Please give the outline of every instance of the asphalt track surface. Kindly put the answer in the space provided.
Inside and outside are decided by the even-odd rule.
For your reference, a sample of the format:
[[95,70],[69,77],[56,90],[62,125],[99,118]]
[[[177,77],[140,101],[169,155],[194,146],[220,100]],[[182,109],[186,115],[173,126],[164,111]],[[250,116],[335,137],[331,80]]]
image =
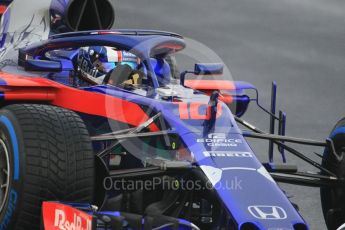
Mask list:
[[[287,135],[322,140],[327,136],[335,123],[345,115],[345,1],[341,0],[222,0],[207,1],[203,0],[126,0],[116,2],[116,28],[137,28],[158,29],[172,31],[197,40],[203,43],[215,51],[230,68],[234,79],[247,81],[253,84],[259,89],[262,102],[265,106],[269,107],[270,87],[271,83],[274,79],[278,84],[278,100],[279,108],[287,112]],[[299,206],[302,215],[313,230],[322,230],[326,229],[322,215],[319,194],[319,189],[290,185],[281,185]],[[262,129],[268,129],[269,120],[252,104],[244,118],[254,123]],[[252,145],[261,161],[267,161],[267,143],[260,141]],[[288,160],[293,164],[297,164],[300,170],[313,170],[289,155]],[[297,148],[311,155],[313,151],[322,152],[322,149],[306,147]]]

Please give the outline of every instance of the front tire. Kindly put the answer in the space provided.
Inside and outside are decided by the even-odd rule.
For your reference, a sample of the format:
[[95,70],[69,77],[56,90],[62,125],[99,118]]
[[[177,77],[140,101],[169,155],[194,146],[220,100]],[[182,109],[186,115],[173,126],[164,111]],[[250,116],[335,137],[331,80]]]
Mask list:
[[[329,230],[335,230],[340,226],[345,223],[345,187],[341,188],[336,188],[322,187],[320,191],[322,208],[326,224]],[[340,178],[345,178],[345,118],[344,118],[338,122],[333,129],[330,135],[330,139],[333,141],[336,151],[338,155],[343,155],[343,159],[339,162],[337,161],[335,155],[331,154],[328,148],[325,149],[323,158],[322,162],[322,166],[335,174]]]
[[0,183],[6,184],[0,193],[0,229],[24,229],[39,229],[42,202],[46,200],[78,202],[92,202],[94,187],[94,157],[88,132],[81,118],[74,112],[61,108],[48,105],[28,104],[16,104],[0,108]]

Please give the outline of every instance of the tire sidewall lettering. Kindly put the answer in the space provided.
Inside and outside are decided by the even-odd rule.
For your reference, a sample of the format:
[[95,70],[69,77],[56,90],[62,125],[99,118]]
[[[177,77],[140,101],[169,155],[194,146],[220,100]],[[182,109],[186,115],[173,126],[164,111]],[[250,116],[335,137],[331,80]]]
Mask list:
[[[9,153],[10,171],[9,193],[3,210],[0,214],[0,230],[5,230],[9,228],[12,224],[16,211],[19,199],[19,195],[17,189],[20,184],[20,168],[19,161],[20,163],[19,156],[19,148],[18,141],[14,125],[8,117],[0,113],[0,137],[5,143]],[[16,157],[14,154],[14,149],[16,149]],[[18,170],[14,173],[13,169]],[[13,142],[13,135],[15,140]]]

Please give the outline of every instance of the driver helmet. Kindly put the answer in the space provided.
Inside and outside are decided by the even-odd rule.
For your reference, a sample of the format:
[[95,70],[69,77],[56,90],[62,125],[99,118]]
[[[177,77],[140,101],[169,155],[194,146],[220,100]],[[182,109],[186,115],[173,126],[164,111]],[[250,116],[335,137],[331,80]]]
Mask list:
[[112,47],[100,46],[91,46],[89,47],[84,47],[79,50],[77,61],[78,68],[80,71],[82,76],[85,80],[94,84],[102,84],[104,78],[107,73],[114,69],[117,65],[122,64],[126,64],[130,66],[133,70],[138,68],[138,58],[133,54],[127,51],[117,50]]

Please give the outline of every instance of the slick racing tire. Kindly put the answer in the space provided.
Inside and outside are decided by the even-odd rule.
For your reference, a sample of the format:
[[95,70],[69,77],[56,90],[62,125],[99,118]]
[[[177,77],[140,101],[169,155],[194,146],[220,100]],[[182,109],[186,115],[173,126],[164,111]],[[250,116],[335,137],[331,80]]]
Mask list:
[[[321,202],[324,216],[327,226],[329,230],[335,230],[340,226],[345,223],[345,186],[338,188],[322,187],[320,191],[321,193]],[[342,160],[338,161],[334,155],[330,152],[329,147],[325,149],[323,158],[322,162],[322,166],[329,170],[335,174],[340,178],[345,178],[345,118],[344,118],[338,122],[333,129],[329,137],[333,141],[336,151],[339,156],[343,155]]]
[[23,230],[40,228],[41,210],[42,201],[48,200],[74,202],[92,202],[94,187],[94,157],[88,132],[81,118],[74,112],[53,106],[34,104],[15,104],[6,106],[0,109],[0,226],[0,230],[10,229]]

